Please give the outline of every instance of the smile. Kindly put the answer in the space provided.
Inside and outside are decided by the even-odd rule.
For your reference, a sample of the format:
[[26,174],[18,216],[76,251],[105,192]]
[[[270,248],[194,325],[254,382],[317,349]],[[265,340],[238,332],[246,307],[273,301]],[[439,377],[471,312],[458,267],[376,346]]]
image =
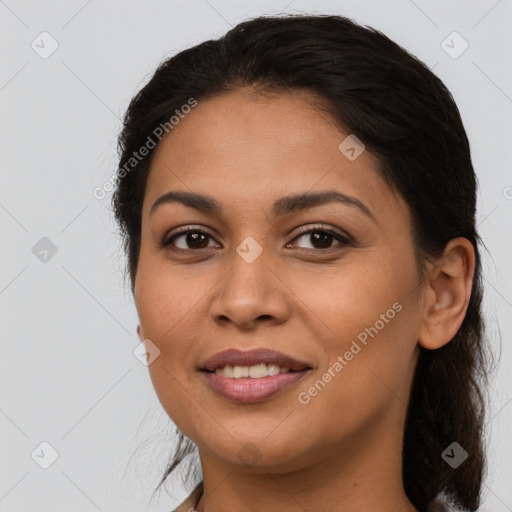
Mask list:
[[249,377],[253,379],[257,379],[289,372],[291,368],[285,367],[281,367],[275,364],[269,364],[261,363],[250,366],[234,366],[226,365],[225,367],[216,369],[215,373],[224,377],[237,379]]
[[213,391],[227,399],[235,402],[249,404],[262,401],[268,399],[281,392],[294,386],[297,382],[305,377],[312,369],[298,371],[290,371],[267,376],[254,378],[250,377],[226,377],[215,372],[209,372],[203,371],[202,373],[208,385]]
[[205,360],[198,368],[210,389],[225,398],[234,402],[249,404],[265,400],[291,387],[306,376],[313,369],[309,365],[290,356],[274,350],[262,348],[249,350],[240,350],[232,348],[218,353]]

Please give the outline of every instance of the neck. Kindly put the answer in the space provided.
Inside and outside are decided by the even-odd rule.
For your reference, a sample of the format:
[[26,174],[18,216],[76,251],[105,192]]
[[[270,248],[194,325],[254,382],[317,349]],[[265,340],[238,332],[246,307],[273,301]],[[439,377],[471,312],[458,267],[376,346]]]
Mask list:
[[[333,451],[332,446],[315,449],[315,454],[306,454],[301,462],[294,461],[294,469],[278,466],[255,466],[251,468],[242,467],[200,452],[204,488],[204,492],[198,507],[198,512],[218,512],[229,510],[280,512],[303,510],[328,510],[332,512],[358,512],[362,510],[378,510],[382,512],[418,512],[405,494],[402,478],[401,450],[402,436],[393,433],[402,431],[395,425],[390,425],[388,421],[375,425],[366,432],[360,432],[337,451]],[[396,419],[396,415],[389,414],[387,420]]]

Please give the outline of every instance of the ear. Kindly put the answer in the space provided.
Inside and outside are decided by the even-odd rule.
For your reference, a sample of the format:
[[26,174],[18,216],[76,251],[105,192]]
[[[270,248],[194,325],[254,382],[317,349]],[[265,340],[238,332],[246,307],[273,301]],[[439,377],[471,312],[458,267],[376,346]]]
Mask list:
[[143,335],[142,330],[140,325],[137,325],[137,333],[139,338],[141,342],[145,339]]
[[459,329],[464,319],[471,294],[475,264],[475,254],[473,246],[469,240],[463,237],[453,239],[446,245],[443,255],[429,275],[425,290],[423,320],[417,342],[423,347],[432,350],[440,348],[449,342],[455,335]]

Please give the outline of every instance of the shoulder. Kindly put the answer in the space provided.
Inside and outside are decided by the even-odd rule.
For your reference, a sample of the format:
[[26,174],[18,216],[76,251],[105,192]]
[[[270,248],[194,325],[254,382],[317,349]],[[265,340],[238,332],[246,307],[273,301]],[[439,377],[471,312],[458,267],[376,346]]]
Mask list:
[[196,486],[189,496],[172,512],[194,512],[199,501],[203,493],[203,483],[201,480]]
[[428,507],[427,512],[455,512],[446,504],[447,503],[438,497],[431,501]]

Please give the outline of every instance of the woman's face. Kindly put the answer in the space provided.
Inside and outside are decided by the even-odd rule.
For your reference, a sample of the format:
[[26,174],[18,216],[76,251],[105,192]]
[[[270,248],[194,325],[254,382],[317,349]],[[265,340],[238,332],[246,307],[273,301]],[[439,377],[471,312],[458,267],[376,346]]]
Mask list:
[[[417,358],[422,298],[411,236],[411,218],[407,204],[388,187],[378,173],[376,159],[313,108],[310,96],[285,94],[264,97],[240,91],[200,102],[160,143],[151,166],[143,204],[140,256],[135,285],[135,298],[141,326],[139,336],[157,346],[161,353],[148,367],[160,403],[179,428],[198,445],[202,458],[250,467],[253,462],[276,471],[304,467],[362,445],[377,450],[383,439],[394,439],[399,446],[412,375]],[[225,349],[277,351],[297,361],[294,372],[273,366],[274,376],[233,378],[205,370],[205,361]],[[170,191],[207,196],[208,201],[185,204],[178,199],[153,203]],[[253,376],[270,368],[259,365],[273,353],[260,353],[256,360],[247,359]],[[213,366],[229,366],[230,358],[213,360]],[[336,194],[355,198],[354,203],[334,199]],[[234,376],[245,375],[245,365],[239,364]],[[178,235],[179,228],[190,229],[191,233]],[[218,210],[205,207],[214,200]]]

